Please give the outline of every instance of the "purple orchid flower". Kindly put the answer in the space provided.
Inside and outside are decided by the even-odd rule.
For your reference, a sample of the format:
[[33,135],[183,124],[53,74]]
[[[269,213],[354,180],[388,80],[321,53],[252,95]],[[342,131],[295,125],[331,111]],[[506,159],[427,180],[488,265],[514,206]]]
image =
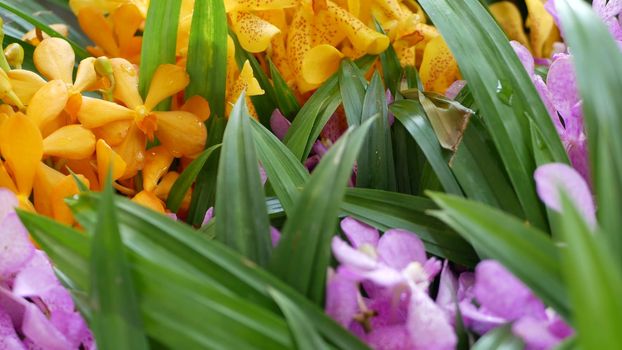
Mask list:
[[[381,238],[377,230],[351,218],[346,218],[341,223],[341,227],[351,244],[347,243],[338,237],[334,237],[332,243],[333,254],[341,264],[336,271],[329,274],[326,299],[326,312],[334,319],[367,342],[371,346],[376,349],[452,349],[456,347],[457,339],[450,321],[445,313],[428,294],[428,286],[441,269],[440,261],[434,258],[427,259],[423,244],[417,236],[407,231],[395,229],[387,231]],[[361,292],[361,287],[365,292],[365,297]]]
[[26,349],[61,350],[85,348],[95,349],[92,335],[81,315],[77,312],[70,294],[59,282],[45,253],[36,249],[29,239],[28,234],[14,210],[18,203],[14,194],[6,189],[0,189],[0,262],[0,349]]
[[[619,17],[622,12],[622,0],[594,0],[592,3],[592,8],[607,26],[610,32],[621,48],[622,48],[622,18]],[[560,30],[561,35],[563,36],[563,29],[560,22],[556,7],[556,0],[549,0],[544,4],[545,8],[552,16],[557,26]]]
[[443,268],[437,301],[451,317],[455,317],[455,300],[457,300],[465,326],[472,331],[482,335],[500,326],[511,323],[513,334],[524,340],[527,350],[540,350],[551,349],[574,332],[559,316],[549,309],[519,280],[508,271],[499,263],[493,260],[484,260],[479,263],[474,272],[463,272],[457,281],[450,269]]
[[534,60],[529,50],[517,42],[512,40],[511,44],[523,65],[530,76],[535,87],[551,117],[574,168],[588,181],[590,180],[587,153],[587,142],[584,130],[581,103],[571,56],[567,54],[559,54],[555,56],[548,73],[546,83],[534,70]]

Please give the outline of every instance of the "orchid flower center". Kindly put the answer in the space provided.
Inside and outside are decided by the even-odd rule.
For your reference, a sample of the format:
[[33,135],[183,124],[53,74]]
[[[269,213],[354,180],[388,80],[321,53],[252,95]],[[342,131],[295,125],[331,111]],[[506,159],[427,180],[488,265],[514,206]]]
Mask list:
[[370,244],[366,243],[358,247],[358,250],[368,256],[375,260],[378,260],[378,255],[375,247]]
[[416,285],[426,288],[429,282],[429,277],[423,266],[418,262],[410,262],[403,271],[403,273],[409,281],[413,282]]

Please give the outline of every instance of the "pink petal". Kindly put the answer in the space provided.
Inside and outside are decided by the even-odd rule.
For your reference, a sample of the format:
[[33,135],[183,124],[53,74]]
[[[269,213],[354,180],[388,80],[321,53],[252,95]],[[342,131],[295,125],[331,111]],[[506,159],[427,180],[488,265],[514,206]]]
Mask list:
[[374,349],[379,350],[399,350],[414,349],[413,343],[408,330],[405,325],[395,325],[391,326],[387,326],[375,329],[365,337],[366,342]]
[[262,185],[265,185],[266,181],[267,181],[268,177],[265,170],[261,164],[258,165],[258,166],[260,177],[260,178]]
[[519,280],[508,271],[499,263],[493,260],[484,260],[477,265],[475,272],[475,282],[474,291],[475,297],[481,306],[480,309],[485,310],[491,314],[505,319],[511,321],[519,319],[526,316],[542,319],[546,319],[545,308],[543,303]]
[[372,270],[378,267],[377,261],[364,253],[353,248],[340,238],[336,236],[332,240],[332,250],[335,257],[340,263],[356,270]]
[[271,238],[272,246],[275,247],[277,246],[281,238],[281,233],[275,228],[271,226],[270,229]]
[[553,103],[553,98],[551,93],[541,77],[537,75],[533,75],[532,80],[537,91],[555,126],[558,133],[563,133],[564,129]]
[[580,174],[570,166],[559,163],[551,163],[540,166],[536,169],[534,176],[536,183],[536,187],[539,197],[548,207],[560,212],[562,208],[559,193],[560,189],[566,192],[575,206],[584,217],[588,224],[592,227],[596,226],[595,208],[591,192],[588,185]]
[[449,319],[453,319],[455,312],[455,306],[457,303],[457,295],[458,281],[449,267],[449,262],[445,259],[441,272],[436,302],[444,311],[447,315]]
[[517,336],[523,339],[526,345],[525,350],[544,350],[551,349],[561,342],[562,338],[559,338],[550,332],[548,328],[548,320],[540,320],[528,317],[519,320],[512,325],[512,332]]
[[16,197],[12,192],[5,188],[0,188],[0,222],[4,218],[10,213],[14,213],[16,211],[14,210],[18,205],[18,201]]
[[482,335],[495,328],[507,323],[508,320],[491,314],[480,308],[479,309],[469,301],[466,300],[459,303],[460,312],[466,327],[476,333]]
[[551,65],[547,77],[546,85],[551,93],[552,103],[557,110],[565,120],[571,117],[571,108],[578,103],[580,99],[577,82],[571,55],[557,55],[559,56]]
[[22,224],[15,212],[7,214],[0,223],[0,277],[6,277],[11,274],[16,272],[33,256],[35,249],[28,236],[28,232]]
[[375,248],[378,244],[379,238],[378,230],[368,225],[354,219],[350,217],[345,217],[341,222],[340,226],[342,230],[348,239],[351,243],[353,247],[358,248],[363,245],[368,244]]
[[15,331],[14,325],[9,315],[0,307],[0,349],[5,350],[26,350],[25,346],[19,338]]
[[378,242],[377,251],[381,261],[387,264],[388,266],[398,270],[402,270],[412,262],[418,262],[423,265],[425,264],[427,259],[425,249],[423,243],[415,234],[405,230],[397,229],[391,229],[384,233]]
[[453,328],[446,317],[442,309],[422,290],[416,287],[411,289],[411,294],[408,314],[407,325],[411,340],[414,349],[444,350],[455,349],[458,341]]
[[446,97],[450,99],[455,99],[461,91],[466,85],[467,84],[466,80],[457,80],[450,85],[445,92],[445,97]]
[[36,250],[32,258],[16,276],[13,285],[13,294],[20,297],[39,297],[44,294],[50,289],[60,285],[44,252]]
[[272,114],[270,121],[270,125],[272,130],[277,137],[281,140],[283,140],[285,136],[291,125],[291,124],[280,111],[279,109],[275,109]]
[[532,76],[534,73],[534,59],[532,55],[528,49],[521,44],[516,41],[510,41],[510,43],[515,52],[529,75]]
[[35,344],[41,348],[47,350],[64,350],[71,349],[71,344],[59,330],[55,328],[51,322],[46,317],[34,304],[28,304],[24,316],[22,327],[23,334],[31,340]]
[[347,328],[352,321],[354,316],[358,311],[357,297],[358,293],[358,283],[355,277],[345,270],[340,270],[336,273],[332,274],[328,279],[326,293],[326,302],[325,309],[327,314],[343,326]]
[[202,222],[201,226],[204,226],[208,224],[213,217],[213,213],[214,209],[215,208],[211,207],[206,211],[206,213]]
[[474,297],[473,289],[475,281],[475,274],[471,272],[464,272],[459,275],[458,282],[457,297],[458,301],[469,300],[473,299]]

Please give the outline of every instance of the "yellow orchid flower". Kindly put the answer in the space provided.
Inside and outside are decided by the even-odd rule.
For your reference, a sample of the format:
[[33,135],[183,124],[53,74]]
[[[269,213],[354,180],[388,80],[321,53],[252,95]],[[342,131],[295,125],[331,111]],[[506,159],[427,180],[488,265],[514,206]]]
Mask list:
[[233,83],[227,87],[226,102],[226,116],[228,117],[235,103],[244,90],[246,93],[246,101],[251,115],[257,119],[257,115],[249,96],[254,96],[261,95],[265,93],[258,82],[254,77],[253,70],[248,61],[245,61],[242,69]]
[[[171,189],[175,182],[178,178],[180,174],[174,171],[170,171],[164,175],[153,192],[161,201],[166,201],[169,195]],[[183,199],[180,207],[177,214],[181,214],[186,213],[189,208],[191,200],[192,192],[192,188],[189,188],[185,195]]]
[[[38,46],[41,41],[50,37],[49,35],[41,31],[36,28],[34,28],[23,35],[21,39],[26,42],[34,46]],[[63,36],[67,38],[69,31],[69,27],[64,24],[50,24],[49,27]]]
[[[38,71],[50,81],[36,92],[28,103],[29,110],[27,114],[32,115],[39,120],[38,124],[42,129],[50,119],[57,116],[64,110],[70,117],[70,121],[75,121],[77,113],[82,103],[82,92],[90,89],[97,81],[97,74],[94,67],[95,58],[91,57],[82,60],[78,67],[75,82],[73,78],[73,69],[75,62],[75,53],[67,41],[57,38],[49,38],[42,41],[35,49],[33,55],[33,60]],[[40,100],[35,100],[36,95]],[[31,112],[31,108],[37,111]],[[47,116],[44,118],[38,114]]]
[[73,13],[77,15],[82,9],[87,8],[94,8],[99,10],[106,14],[111,12],[121,6],[129,4],[136,6],[139,10],[143,18],[146,18],[149,0],[69,0],[69,6]]
[[529,35],[527,36],[523,27],[523,20],[519,11],[515,4],[508,1],[503,1],[490,5],[491,12],[510,40],[517,41],[529,49],[535,57],[543,58],[547,58],[551,56],[553,49],[553,43],[560,40],[559,32],[554,23],[553,17],[548,13],[544,7],[544,0],[525,0],[528,12],[528,17],[526,21],[526,27],[529,28]]
[[143,190],[135,195],[131,200],[157,212],[164,213],[166,212],[164,203],[154,193],[147,191]]
[[452,54],[443,38],[439,36],[429,42],[426,46],[420,68],[420,77],[426,91],[431,91],[443,94],[452,83],[460,78],[459,68]]
[[140,54],[142,43],[142,37],[135,34],[144,22],[144,16],[135,4],[129,3],[118,6],[106,17],[103,11],[95,7],[83,7],[78,11],[77,16],[78,22],[83,31],[96,45],[87,47],[88,51],[95,56],[121,57],[126,59],[133,63],[138,63],[140,60]]
[[201,119],[192,113],[184,111],[172,111],[166,112],[154,111],[155,107],[163,100],[183,90],[189,82],[189,78],[186,72],[179,66],[167,64],[159,66],[153,76],[146,99],[143,101],[138,91],[138,77],[134,66],[125,59],[111,59],[113,67],[115,82],[114,97],[125,104],[125,106],[113,102],[92,98],[85,97],[81,108],[78,114],[78,118],[82,125],[90,129],[99,128],[100,134],[107,135],[109,130],[102,133],[102,129],[112,126],[120,130],[128,127],[121,133],[125,134],[121,142],[113,148],[127,164],[123,178],[128,178],[134,176],[144,166],[146,139],[156,137],[167,150],[176,157],[193,155],[203,150],[206,141],[207,131]]

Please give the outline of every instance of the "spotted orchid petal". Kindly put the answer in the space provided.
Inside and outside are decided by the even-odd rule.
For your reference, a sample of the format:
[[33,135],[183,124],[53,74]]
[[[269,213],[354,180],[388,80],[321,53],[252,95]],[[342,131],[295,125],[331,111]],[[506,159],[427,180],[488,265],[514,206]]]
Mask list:
[[207,131],[204,123],[198,117],[191,113],[180,111],[173,111],[169,112],[153,112],[157,119],[158,127],[156,135],[160,141],[167,149],[170,153],[176,157],[185,156],[191,156],[201,152],[205,146],[207,135]]
[[339,29],[345,33],[354,47],[367,53],[368,54],[378,54],[386,50],[390,42],[388,37],[371,29],[347,11],[331,1],[327,1],[327,12],[339,23]]
[[73,69],[75,61],[75,55],[73,49],[66,40],[60,38],[52,37],[43,40],[35,49],[33,55],[33,60],[38,71],[49,80],[61,80],[68,85],[72,84]]
[[253,11],[274,10],[279,9],[290,8],[298,5],[298,0],[233,0],[225,0],[226,11],[229,12],[233,10],[244,11]]
[[48,136],[43,141],[43,154],[50,156],[55,156],[70,159],[85,159],[91,156],[95,150],[96,139],[94,134],[89,130],[80,125],[68,125],[57,130]]
[[263,52],[268,48],[273,37],[279,33],[280,33],[280,29],[272,24],[253,14],[248,12],[234,11],[229,14],[233,29],[237,35],[241,46],[246,50],[252,53]]
[[550,208],[561,213],[562,207],[559,191],[564,191],[576,208],[582,214],[584,218],[591,227],[596,226],[595,207],[590,188],[583,177],[574,169],[567,165],[559,163],[551,163],[540,166],[536,169],[534,176],[536,183],[536,190],[541,200]]
[[431,91],[443,94],[451,84],[459,78],[459,72],[457,63],[453,57],[443,38],[439,36],[431,41],[426,45],[420,69],[420,76],[426,91]]

